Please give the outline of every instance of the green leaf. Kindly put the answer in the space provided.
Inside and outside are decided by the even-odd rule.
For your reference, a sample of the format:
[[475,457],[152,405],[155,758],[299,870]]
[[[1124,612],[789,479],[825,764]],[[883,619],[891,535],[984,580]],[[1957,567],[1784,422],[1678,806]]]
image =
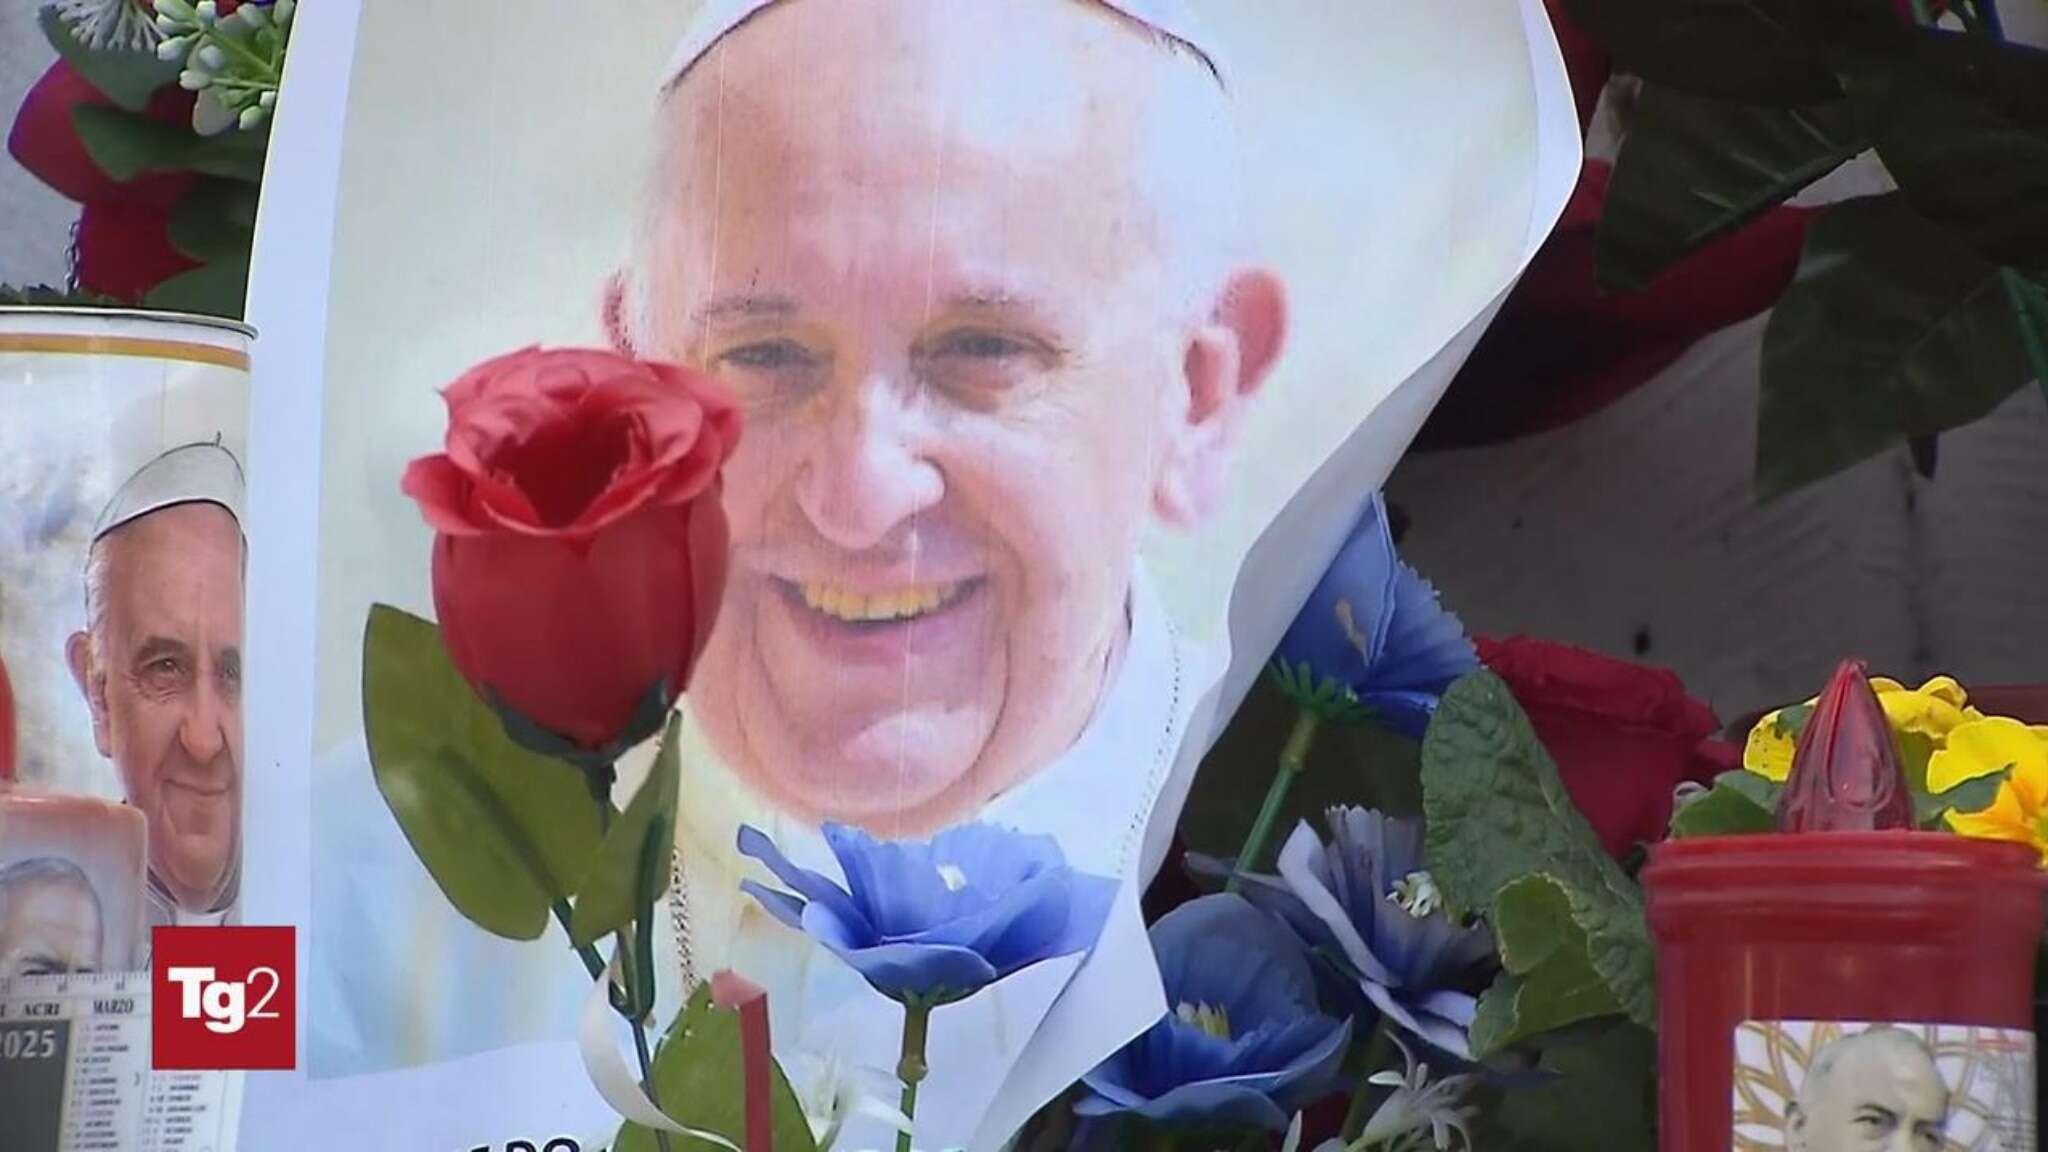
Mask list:
[[1445,695],[1424,741],[1422,775],[1427,826],[1426,852],[1431,872],[1454,908],[1478,912],[1492,919],[1503,891],[1526,876],[1540,875],[1564,893],[1571,920],[1584,935],[1589,961],[1620,1009],[1640,1024],[1652,1027],[1656,1009],[1651,950],[1641,892],[1603,851],[1596,834],[1569,798],[1550,758],[1502,680],[1483,669],[1459,680]]
[[1840,95],[1839,85],[1826,66],[1820,43],[1806,17],[1815,0],[1564,0],[1568,14],[1614,56],[1617,69],[1639,76],[1648,82],[1711,97],[1756,103],[1800,105],[1828,100]]
[[252,247],[258,199],[256,188],[247,184],[208,177],[198,182],[171,207],[168,230],[169,238],[176,249],[191,259],[207,262],[233,257],[246,259]]
[[40,11],[39,22],[46,38],[65,63],[119,107],[136,112],[144,111],[155,92],[176,79],[181,67],[180,63],[160,61],[152,51],[90,48],[79,40],[54,6],[46,6]]
[[98,105],[81,105],[71,108],[73,123],[92,161],[115,182],[128,182],[145,173],[178,169],[193,137],[189,131],[136,113]]
[[249,252],[245,250],[171,277],[152,287],[144,296],[144,304],[151,308],[236,319],[244,315],[249,268]]
[[1642,91],[1613,173],[1598,228],[1597,270],[1602,286],[1635,290],[1644,289],[1658,272],[1714,240],[1730,234],[1868,147],[1855,124],[1853,110],[1843,101],[1806,107],[1777,108],[1720,101],[1650,84]]
[[260,186],[269,139],[268,125],[256,129],[231,131],[214,136],[191,136],[180,167],[199,173]]
[[[653,1093],[665,1113],[683,1125],[720,1134],[739,1145],[744,1137],[745,1090],[739,1013],[712,1007],[708,986],[700,986],[672,1025],[652,1064]],[[780,1152],[816,1152],[816,1145],[798,1099],[780,1068],[771,1061],[775,1074],[772,1088],[773,1146]],[[655,1152],[657,1144],[652,1131],[629,1123],[620,1129],[612,1152]],[[714,1144],[686,1136],[674,1136],[670,1144],[680,1152],[717,1148]]]
[[2033,48],[1931,32],[1919,34],[1892,51],[1855,50],[1838,54],[1837,67],[1859,120],[1906,199],[1919,214],[1960,236],[1989,262],[2008,265],[2036,279],[2048,279],[2048,137],[2048,54]]
[[612,824],[587,875],[581,878],[571,921],[571,940],[578,945],[589,944],[633,921],[639,909],[652,905],[665,891],[669,881],[680,770],[678,719],[671,713],[654,765],[619,819]]
[[1931,795],[1917,790],[1913,796],[1916,820],[1922,829],[1938,830],[1944,827],[1944,816],[1951,810],[1968,813],[1981,811],[1991,805],[1996,798],[2000,785],[2010,776],[2008,770],[1963,782],[1942,793]]
[[598,849],[597,812],[580,771],[525,751],[506,738],[495,717],[455,670],[434,624],[385,605],[374,605],[367,623],[364,644],[363,708],[370,755],[378,786],[416,854],[456,909],[482,928],[508,938],[533,939],[543,932],[555,902],[569,897]]
[[71,109],[74,126],[93,161],[115,182],[125,182],[147,173],[185,171],[253,184],[260,183],[268,140],[268,130],[230,132],[211,137],[200,137],[189,129],[116,108],[82,105]]
[[1616,1014],[1620,1005],[1590,960],[1586,934],[1573,919],[1569,894],[1552,876],[1533,873],[1510,882],[1495,897],[1489,919],[1504,969],[1481,999],[1469,1036],[1474,1055],[1482,1058],[1530,1038],[1580,1021]]
[[1775,732],[1780,738],[1796,740],[1814,709],[1815,705],[1810,702],[1787,706],[1779,710],[1774,721]]
[[1933,434],[1974,421],[1990,412],[2030,377],[2021,336],[1998,271],[1954,236],[1925,220],[1895,194],[1834,204],[1822,210],[1809,229],[1798,273],[1773,312],[1764,339],[1756,472],[1758,497],[1769,500],[1856,463],[1909,436]]
[[[1768,805],[1739,787],[1718,782],[1704,795],[1687,803],[1674,813],[1670,830],[1672,838],[1767,833],[1775,828],[1775,798]],[[1777,786],[1749,772],[1725,773],[1723,779],[1734,776],[1748,777],[1775,790]]]
[[1602,1152],[1656,1152],[1656,1034],[1630,1023],[1615,1019],[1546,1036],[1537,1042],[1540,1048],[1536,1072],[1547,1074],[1539,1082],[1508,1087],[1493,1106],[1484,1108],[1474,1133],[1476,1147],[1492,1152],[1584,1152],[1596,1146]]

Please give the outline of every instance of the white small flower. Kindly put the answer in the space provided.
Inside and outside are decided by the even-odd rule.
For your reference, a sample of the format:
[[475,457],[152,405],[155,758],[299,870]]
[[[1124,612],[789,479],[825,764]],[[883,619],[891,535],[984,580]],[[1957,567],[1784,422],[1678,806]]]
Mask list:
[[190,45],[190,39],[186,37],[171,37],[163,40],[157,45],[156,54],[159,59],[166,62],[172,62],[181,59]]
[[798,1098],[819,1152],[831,1152],[846,1121],[857,1117],[881,1123],[898,1132],[908,1131],[912,1124],[899,1109],[886,1102],[884,1084],[895,1085],[893,1077],[845,1063],[837,1053],[822,1057],[809,1051],[796,1053],[791,1065],[798,1074],[792,1077],[792,1088]]
[[241,129],[248,130],[256,128],[266,120],[268,115],[267,110],[259,105],[252,104],[242,109],[237,118],[238,125]]
[[1387,898],[1417,920],[1426,918],[1443,905],[1442,894],[1431,874],[1425,870],[1411,872],[1393,884]]
[[57,0],[56,7],[60,16],[82,43],[91,48],[139,51],[151,48],[158,39],[158,31],[148,5],[132,0]]
[[268,90],[261,92],[258,98],[258,105],[266,110],[274,108],[276,100],[277,94],[275,90]]
[[195,62],[209,72],[220,72],[226,65],[226,58],[224,53],[218,45],[208,44],[200,48],[194,56]]
[[1368,1077],[1369,1084],[1394,1087],[1395,1091],[1373,1114],[1353,1147],[1367,1147],[1394,1141],[1428,1129],[1436,1152],[1449,1152],[1452,1132],[1456,1133],[1467,1152],[1473,1147],[1465,1123],[1476,1111],[1461,1101],[1476,1079],[1471,1075],[1458,1075],[1430,1081],[1428,1065],[1418,1063],[1412,1051],[1398,1037],[1390,1035],[1404,1058],[1405,1072],[1383,1071]]
[[214,0],[199,0],[193,9],[199,24],[206,26],[212,26],[217,19],[217,6]]
[[295,10],[294,0],[278,0],[271,8],[270,19],[280,28],[285,28],[290,24]]
[[196,92],[206,89],[211,80],[211,75],[205,72],[188,68],[180,73],[178,80],[179,86],[183,89]]

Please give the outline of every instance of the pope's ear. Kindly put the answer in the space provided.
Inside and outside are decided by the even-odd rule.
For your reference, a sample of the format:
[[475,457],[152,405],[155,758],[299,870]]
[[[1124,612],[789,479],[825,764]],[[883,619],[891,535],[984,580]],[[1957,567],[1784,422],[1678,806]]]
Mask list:
[[1182,388],[1169,395],[1171,432],[1154,493],[1154,512],[1163,523],[1187,531],[1206,519],[1220,502],[1231,455],[1250,404],[1267,379],[1284,343],[1288,317],[1285,287],[1274,273],[1248,268],[1228,277],[1208,316],[1190,335],[1182,365]]
[[628,316],[628,302],[631,296],[628,271],[620,270],[607,277],[602,300],[602,321],[608,342],[616,353],[629,356],[635,354]]

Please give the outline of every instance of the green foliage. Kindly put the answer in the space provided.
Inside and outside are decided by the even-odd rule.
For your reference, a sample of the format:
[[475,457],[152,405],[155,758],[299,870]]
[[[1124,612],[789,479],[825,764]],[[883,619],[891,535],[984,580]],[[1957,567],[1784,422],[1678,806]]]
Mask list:
[[72,108],[73,123],[90,157],[112,179],[121,183],[149,173],[187,171],[253,184],[260,183],[268,140],[267,132],[229,134],[203,138],[183,127],[117,108],[83,105]]
[[[1424,742],[1422,775],[1427,829],[1426,850],[1432,874],[1454,908],[1486,916],[1504,957],[1515,957],[1510,980],[1494,986],[1482,1001],[1481,1010],[1501,1039],[1617,1010],[1644,1027],[1654,1026],[1655,1003],[1652,957],[1641,892],[1603,851],[1596,834],[1568,797],[1554,765],[1502,680],[1484,669],[1460,680],[1446,693]],[[1602,996],[1586,987],[1581,965],[1596,975]]]
[[1931,223],[1895,194],[1829,205],[1810,227],[1799,270],[1772,315],[1764,342],[1756,467],[1759,496],[1773,498],[1867,458],[1907,436],[1928,435],[1965,424],[1987,414],[2028,379],[2029,369],[2018,325],[1999,272],[1953,233]]
[[1614,56],[1617,68],[1647,81],[1619,158],[1599,232],[1599,276],[1609,287],[1644,288],[1657,271],[1779,205],[1868,144],[1901,188],[1876,204],[1833,205],[1813,224],[1797,281],[1786,292],[1767,331],[1756,477],[1759,497],[1766,500],[1840,470],[1905,439],[1920,442],[1984,415],[2031,373],[2048,374],[2048,317],[2030,316],[2025,301],[2048,277],[2048,53],[1988,36],[1968,3],[1955,6],[1978,27],[1969,35],[1911,25],[1889,0],[1563,0],[1571,16]]
[[1868,147],[1847,101],[1787,108],[1743,104],[1647,85],[1635,105],[1634,118],[1615,165],[1597,235],[1597,271],[1603,286],[1632,290],[1645,289],[1656,274],[1683,257],[1745,225]]
[[[739,1013],[713,1007],[708,987],[700,987],[672,1024],[652,1063],[653,1092],[665,1113],[685,1126],[715,1133],[738,1145],[744,1137],[744,1071]],[[774,1077],[772,1090],[773,1146],[780,1152],[816,1152],[816,1145],[797,1098],[779,1067],[771,1061]],[[611,1152],[655,1152],[657,1143],[651,1130],[628,1123],[620,1129]],[[716,1148],[716,1143],[678,1135],[670,1143],[679,1152]]]
[[1507,883],[1495,897],[1489,919],[1499,947],[1503,970],[1483,997],[1469,1033],[1473,1054],[1482,1058],[1552,1030],[1584,1020],[1611,1015],[1622,1007],[1591,961],[1586,933],[1573,918],[1570,895],[1553,876],[1535,872]]
[[153,52],[89,47],[78,39],[55,6],[45,6],[39,14],[39,23],[45,37],[64,62],[96,89],[121,108],[137,113],[145,110],[153,93],[177,78],[178,64],[159,60]]
[[1359,700],[1350,687],[1331,677],[1319,677],[1308,662],[1302,661],[1290,668],[1284,661],[1276,659],[1268,665],[1268,674],[1284,693],[1301,708],[1313,713],[1322,720],[1343,725],[1357,725],[1369,722],[1374,714],[1372,708]]
[[504,733],[498,719],[454,669],[435,624],[379,604],[371,609],[364,640],[363,711],[370,757],[378,786],[415,852],[456,910],[485,930],[513,939],[535,939],[543,932],[556,903],[573,895],[599,849],[598,815],[586,779],[577,769],[518,747]]
[[677,720],[671,716],[649,778],[642,783],[622,816],[606,833],[594,866],[578,893],[571,925],[572,942],[588,944],[632,922],[642,909],[650,907],[665,893],[670,877],[680,771]]
[[1532,1045],[1537,1054],[1534,1071],[1544,1075],[1540,1082],[1511,1087],[1483,1109],[1474,1133],[1475,1146],[1490,1152],[1585,1152],[1596,1147],[1603,1152],[1653,1152],[1656,1148],[1656,1033],[1617,1018],[1545,1035]]
[[1700,836],[1758,834],[1771,831],[1775,826],[1775,812],[1783,786],[1745,770],[1735,770],[1719,774],[1708,793],[1678,808],[1673,815],[1670,831],[1673,839]]

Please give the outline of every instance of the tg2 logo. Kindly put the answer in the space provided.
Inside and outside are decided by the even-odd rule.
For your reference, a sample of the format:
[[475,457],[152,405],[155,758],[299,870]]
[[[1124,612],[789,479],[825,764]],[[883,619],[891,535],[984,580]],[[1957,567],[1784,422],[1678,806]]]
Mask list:
[[296,1032],[295,931],[292,927],[159,927],[152,929],[152,1068],[171,1070],[289,1069],[294,1065]]

